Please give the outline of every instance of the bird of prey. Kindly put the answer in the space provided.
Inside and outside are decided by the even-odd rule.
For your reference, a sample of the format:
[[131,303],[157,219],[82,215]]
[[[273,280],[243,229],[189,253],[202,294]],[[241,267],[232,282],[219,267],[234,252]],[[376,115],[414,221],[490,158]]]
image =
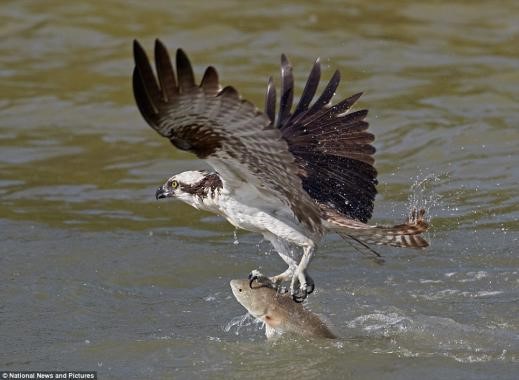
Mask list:
[[314,63],[299,101],[293,108],[294,82],[291,65],[285,55],[281,55],[281,92],[278,106],[273,78],[268,81],[263,112],[241,97],[234,87],[220,87],[217,71],[211,66],[207,67],[200,84],[196,83],[191,63],[182,49],[176,51],[176,74],[165,46],[157,39],[155,45],[155,74],[142,46],[134,40],[133,90],[137,105],[145,121],[162,136],[168,138],[176,148],[191,152],[208,163],[215,171],[189,171],[171,176],[156,192],[156,198],[177,198],[196,208],[222,215],[235,227],[262,234],[288,265],[288,269],[270,279],[278,285],[284,281],[290,281],[290,291],[295,301],[302,302],[314,288],[314,283],[306,270],[325,231],[336,232],[363,245],[380,244],[398,247],[424,248],[428,244],[421,234],[428,229],[423,210],[413,212],[405,223],[392,226],[366,225],[372,214],[377,182],[374,161],[373,134],[367,132],[366,109],[350,113],[350,108],[360,98],[361,92],[332,105],[331,100],[340,82],[340,75],[337,70],[314,102],[321,75],[319,59]]

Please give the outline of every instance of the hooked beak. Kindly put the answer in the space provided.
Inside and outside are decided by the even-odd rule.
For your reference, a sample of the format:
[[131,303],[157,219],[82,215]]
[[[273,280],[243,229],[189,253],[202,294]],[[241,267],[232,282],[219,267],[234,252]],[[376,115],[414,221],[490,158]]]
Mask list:
[[157,189],[155,195],[157,200],[164,198],[173,197],[174,195],[174,193],[167,190],[164,185]]

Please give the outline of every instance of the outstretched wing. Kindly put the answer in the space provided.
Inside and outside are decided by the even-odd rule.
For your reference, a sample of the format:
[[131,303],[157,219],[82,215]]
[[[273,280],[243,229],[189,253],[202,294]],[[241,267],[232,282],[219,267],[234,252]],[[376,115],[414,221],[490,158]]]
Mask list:
[[183,51],[179,49],[176,55],[176,77],[166,47],[157,39],[155,45],[155,61],[158,83],[145,52],[138,42],[134,40],[134,57],[136,66],[133,73],[133,86],[135,99],[140,111],[147,123],[161,135],[168,138],[177,148],[191,152],[204,159],[218,171],[228,186],[240,186],[246,183],[252,184],[262,193],[278,198],[290,207],[296,217],[314,232],[322,232],[319,211],[315,203],[303,189],[301,180],[297,175],[298,168],[285,140],[278,129],[273,126],[269,119],[251,103],[242,99],[233,87],[226,87],[220,90],[217,72],[212,66],[207,68],[200,85],[196,85],[191,64]]
[[321,73],[319,60],[316,61],[311,71],[298,104],[293,111],[294,83],[291,64],[283,54],[281,61],[281,96],[278,114],[276,118],[276,93],[272,79],[269,80],[266,95],[265,112],[280,130],[299,166],[304,188],[309,195],[322,205],[332,206],[340,214],[365,223],[372,215],[374,198],[376,194],[377,172],[373,166],[375,149],[371,144],[374,139],[373,134],[367,132],[368,124],[364,119],[367,114],[367,110],[348,112],[362,94],[356,94],[331,106],[330,102],[340,82],[340,73],[336,71],[320,96],[312,104],[320,79]]

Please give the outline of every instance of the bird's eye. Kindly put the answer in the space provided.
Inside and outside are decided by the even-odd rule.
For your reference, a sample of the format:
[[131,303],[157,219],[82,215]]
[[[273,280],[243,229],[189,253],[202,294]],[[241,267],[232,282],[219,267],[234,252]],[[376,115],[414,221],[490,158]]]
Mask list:
[[174,190],[175,189],[177,188],[179,184],[178,181],[174,180],[172,181],[171,182],[171,186]]

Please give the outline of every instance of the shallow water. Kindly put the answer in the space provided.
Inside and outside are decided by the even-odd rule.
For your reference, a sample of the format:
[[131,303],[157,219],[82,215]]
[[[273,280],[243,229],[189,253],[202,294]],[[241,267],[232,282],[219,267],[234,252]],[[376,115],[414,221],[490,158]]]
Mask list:
[[[519,200],[518,185],[519,101],[519,7],[512,0],[493,3],[439,1],[427,4],[394,0],[369,4],[363,1],[327,3],[307,2],[242,6],[242,2],[119,2],[13,1],[0,4],[0,298],[0,369],[97,369],[100,378],[252,378],[270,376],[321,378],[516,378],[519,368]],[[326,79],[339,67],[343,80],[336,99],[364,90],[358,106],[369,108],[370,130],[375,134],[380,185],[373,220],[380,223],[402,222],[411,204],[425,204],[432,219],[431,247],[424,252],[380,248],[386,263],[378,266],[333,235],[327,238],[310,267],[318,288],[307,306],[329,319],[342,338],[332,343],[289,338],[269,344],[257,324],[226,329],[228,323],[245,312],[230,294],[229,279],[243,277],[254,267],[272,275],[284,269],[281,261],[257,235],[239,231],[236,245],[233,227],[217,217],[176,202],[155,202],[154,191],[169,176],[182,170],[204,168],[203,164],[174,149],[145,124],[134,105],[130,84],[132,38],[138,38],[151,54],[154,37],[160,37],[170,48],[183,47],[189,54],[199,75],[208,64],[217,66],[223,83],[235,85],[246,98],[261,106],[267,77],[278,72],[279,53],[286,52],[294,65],[299,91],[315,57],[321,56]]]

